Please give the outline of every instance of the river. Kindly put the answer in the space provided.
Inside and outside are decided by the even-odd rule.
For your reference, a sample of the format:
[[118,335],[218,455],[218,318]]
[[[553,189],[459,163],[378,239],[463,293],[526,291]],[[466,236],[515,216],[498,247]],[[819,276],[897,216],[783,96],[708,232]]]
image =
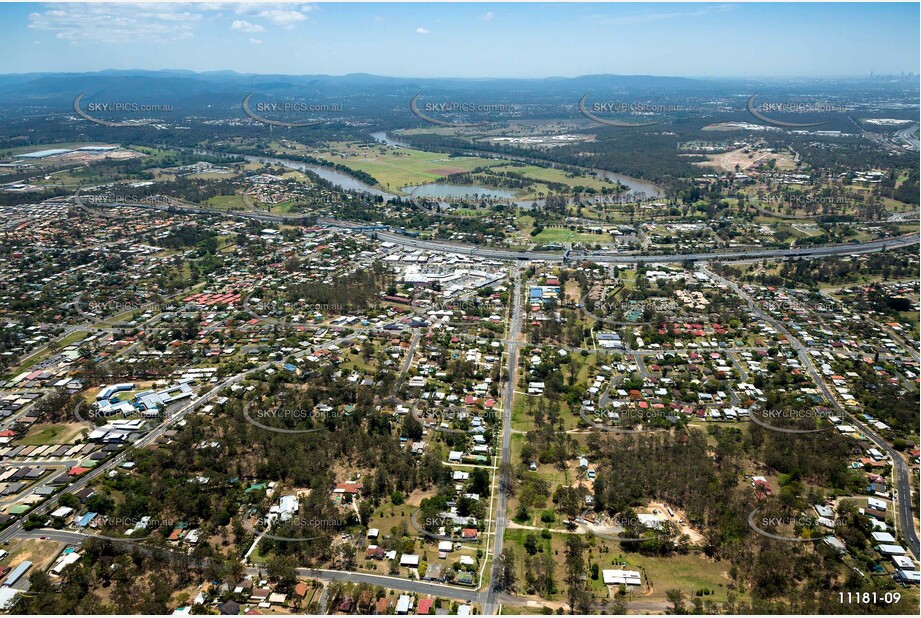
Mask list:
[[350,191],[354,191],[384,198],[386,202],[398,196],[369,185],[349,175],[329,167],[315,165],[299,161],[273,157],[244,155],[246,161],[268,163],[302,171],[309,170],[338,188]]
[[[352,176],[329,167],[316,165],[304,162],[276,157],[244,155],[244,159],[251,162],[263,162],[299,170],[309,170],[338,188],[381,197],[387,202],[399,196],[369,185]],[[450,185],[446,183],[433,183],[405,187],[401,190],[419,197],[456,198],[477,194],[481,197],[507,199],[514,197],[514,193],[510,191],[470,185]],[[652,183],[620,174],[598,169],[591,169],[608,180],[620,182],[632,192],[642,191],[649,197],[658,197],[662,195],[661,190]],[[370,135],[379,142],[397,147],[410,148],[407,144],[390,138],[386,132],[375,132]],[[529,209],[543,200],[520,200],[513,202],[520,208]],[[530,161],[524,157],[515,157],[492,152],[484,153],[512,160]],[[206,154],[217,154],[204,151],[197,151]]]

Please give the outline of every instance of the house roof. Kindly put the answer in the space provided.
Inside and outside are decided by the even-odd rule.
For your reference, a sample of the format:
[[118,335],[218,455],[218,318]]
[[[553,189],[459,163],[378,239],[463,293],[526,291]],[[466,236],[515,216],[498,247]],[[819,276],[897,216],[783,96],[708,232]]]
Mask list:
[[356,494],[360,491],[362,487],[361,483],[350,482],[338,483],[333,493],[343,493]]

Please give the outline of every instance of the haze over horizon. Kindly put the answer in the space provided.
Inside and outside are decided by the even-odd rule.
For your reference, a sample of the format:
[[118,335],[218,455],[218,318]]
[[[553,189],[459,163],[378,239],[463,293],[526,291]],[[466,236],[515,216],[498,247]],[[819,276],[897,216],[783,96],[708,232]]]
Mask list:
[[87,72],[106,70],[186,70],[201,72],[228,70],[246,74],[337,75],[361,73],[400,78],[525,78],[570,77],[602,74],[713,78],[795,78],[848,77],[919,72],[919,5],[906,3],[764,4],[516,4],[484,3],[453,5],[436,4],[170,3],[146,4],[113,3],[81,4],[22,3],[0,5],[0,73]]

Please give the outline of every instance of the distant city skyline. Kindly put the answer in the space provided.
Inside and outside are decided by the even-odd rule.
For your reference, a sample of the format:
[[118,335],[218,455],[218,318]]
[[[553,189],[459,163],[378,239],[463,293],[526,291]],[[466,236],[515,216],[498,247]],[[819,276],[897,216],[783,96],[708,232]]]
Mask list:
[[21,3],[0,5],[0,73],[77,72],[120,69],[216,71],[231,70],[243,73],[330,74],[366,73],[396,77],[533,78],[607,74],[726,78],[849,77],[919,72],[919,5],[915,3],[611,3],[444,4],[428,3],[377,4],[235,3]]

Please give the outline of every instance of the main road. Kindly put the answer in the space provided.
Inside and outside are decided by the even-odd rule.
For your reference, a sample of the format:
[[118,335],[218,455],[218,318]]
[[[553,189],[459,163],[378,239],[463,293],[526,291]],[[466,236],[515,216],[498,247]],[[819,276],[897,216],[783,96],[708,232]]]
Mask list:
[[[134,447],[139,449],[151,444],[162,436],[169,428],[177,423],[189,413],[213,399],[224,389],[241,381],[249,375],[277,364],[277,361],[268,361],[234,376],[228,378],[204,394],[192,400],[171,414],[160,424],[134,443]],[[94,469],[85,473],[78,479],[68,485],[60,492],[32,510],[30,514],[43,515],[56,506],[61,493],[74,493],[87,486],[90,482],[119,465],[125,460],[130,452],[126,449]],[[0,532],[0,544],[24,532],[23,520],[20,519]],[[324,347],[332,344],[339,345],[347,340],[357,336],[360,331],[355,331],[334,341],[324,342]],[[309,354],[312,350],[308,349],[297,352],[292,356],[299,357]]]
[[[507,371],[508,376],[503,398],[503,427],[501,443],[499,475],[507,466],[501,465],[510,463],[513,403],[516,384],[518,350],[522,311],[521,288],[521,271],[516,267],[514,274],[514,286],[511,300],[510,323],[506,341]],[[501,566],[499,558],[503,548],[503,541],[507,520],[508,494],[500,477],[497,487],[498,500],[495,515],[495,532],[493,544],[493,557],[490,581],[482,602],[484,615],[495,614],[499,584]]]
[[[297,575],[302,578],[351,583],[364,583],[383,587],[387,589],[451,599],[467,603],[482,602],[482,593],[472,588],[461,587],[447,584],[353,571],[307,568],[295,568]],[[81,543],[88,538],[94,538],[93,534],[73,531],[42,528],[29,531],[23,531],[17,534],[17,538],[30,539],[43,539],[49,541],[74,545]],[[638,613],[664,612],[670,604],[662,600],[632,600],[627,602],[629,609]],[[501,593],[496,596],[501,603],[535,610],[542,606],[537,600]],[[245,571],[247,575],[257,577],[265,572],[265,568],[255,567],[247,567]],[[157,547],[169,555],[178,557],[180,554],[174,550]],[[144,551],[153,551],[147,546],[139,545]]]
[[757,302],[738,285],[734,282],[718,275],[705,267],[701,269],[714,279],[728,286],[746,302],[751,310],[760,318],[770,324],[780,333],[786,337],[798,354],[801,364],[809,373],[816,384],[839,413],[862,431],[869,439],[886,452],[893,463],[895,480],[898,488],[898,513],[899,525],[909,550],[917,559],[919,555],[919,538],[915,528],[912,510],[911,472],[905,461],[894,448],[859,419],[844,408],[816,369],[808,352],[808,347],[788,331],[782,323],[763,311]]

